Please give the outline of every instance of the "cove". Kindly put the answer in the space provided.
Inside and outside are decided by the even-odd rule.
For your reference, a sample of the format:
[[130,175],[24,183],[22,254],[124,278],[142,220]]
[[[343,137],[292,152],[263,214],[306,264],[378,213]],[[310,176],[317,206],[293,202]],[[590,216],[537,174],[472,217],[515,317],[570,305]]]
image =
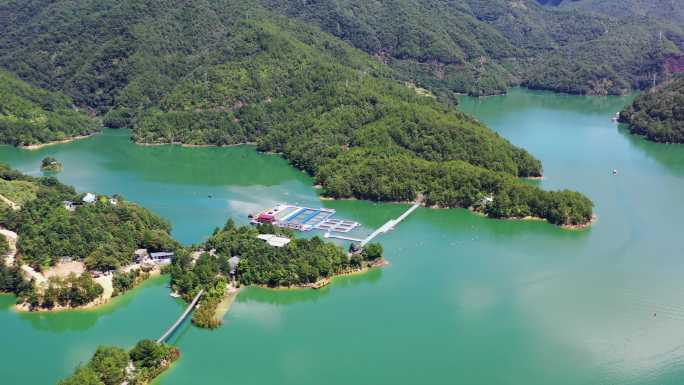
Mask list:
[[[524,147],[544,163],[545,180],[531,182],[548,189],[574,188],[594,200],[599,221],[586,231],[567,231],[542,222],[500,221],[476,216],[464,210],[418,210],[392,232],[379,237],[391,266],[365,274],[339,278],[321,291],[302,290],[276,291],[252,288],[242,290],[221,328],[211,332],[185,324],[170,341],[182,350],[182,359],[158,379],[159,384],[467,384],[681,384],[684,380],[684,246],[680,239],[684,206],[678,203],[684,189],[684,147],[651,144],[614,125],[609,119],[629,101],[630,97],[583,97],[515,89],[507,95],[480,99],[462,98],[459,108],[477,117],[515,144]],[[361,222],[365,232],[398,215],[405,206],[354,201],[320,201],[308,177],[275,156],[256,153],[251,147],[218,148],[144,147],[131,144],[126,131],[107,130],[101,136],[33,151],[0,147],[0,160],[28,173],[38,174],[41,158],[51,154],[65,165],[58,178],[82,191],[120,193],[172,221],[176,238],[187,244],[201,241],[230,216],[244,224],[248,211],[281,201],[334,207],[344,216]],[[0,327],[4,338],[0,355],[0,377],[6,384],[52,384],[90,356],[98,344],[132,345],[139,338],[157,336],[182,311],[182,305],[169,297],[164,276],[149,282],[108,307],[96,311],[19,315],[9,310],[12,297],[0,297]]]

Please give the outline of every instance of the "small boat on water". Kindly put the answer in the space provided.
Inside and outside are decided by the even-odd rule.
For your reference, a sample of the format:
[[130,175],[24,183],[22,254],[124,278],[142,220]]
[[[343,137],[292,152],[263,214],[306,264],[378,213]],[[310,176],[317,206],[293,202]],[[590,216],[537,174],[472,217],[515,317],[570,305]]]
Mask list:
[[613,175],[617,175],[618,173],[619,172],[615,169],[613,169],[612,173]]
[[618,122],[620,117],[620,113],[618,112],[616,112],[616,113],[611,119],[612,122],[616,123]]
[[175,292],[171,292],[169,295],[173,298],[180,298],[181,296],[181,295]]

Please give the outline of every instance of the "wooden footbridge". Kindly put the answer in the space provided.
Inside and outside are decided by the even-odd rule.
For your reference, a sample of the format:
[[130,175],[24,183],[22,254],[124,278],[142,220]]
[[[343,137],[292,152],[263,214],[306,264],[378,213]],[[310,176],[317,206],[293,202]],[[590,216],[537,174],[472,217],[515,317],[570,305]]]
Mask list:
[[419,200],[410,207],[409,209],[396,219],[392,219],[387,222],[364,239],[355,238],[343,235],[334,234],[326,233],[325,238],[331,238],[345,240],[353,242],[358,242],[362,247],[373,240],[376,237],[381,234],[386,233],[393,229],[401,222],[405,219],[412,213],[421,205],[421,201]]
[[203,294],[205,290],[203,288],[194,298],[191,302],[186,309],[176,321],[156,342],[159,343],[164,343],[182,323],[192,311],[195,307]]

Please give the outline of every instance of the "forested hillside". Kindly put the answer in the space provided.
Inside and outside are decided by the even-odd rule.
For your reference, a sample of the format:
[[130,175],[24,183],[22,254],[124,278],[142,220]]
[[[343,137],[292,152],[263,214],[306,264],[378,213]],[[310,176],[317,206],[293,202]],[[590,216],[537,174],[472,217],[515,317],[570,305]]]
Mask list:
[[[644,22],[633,18],[615,18],[574,9],[553,9],[541,6],[532,0],[513,1],[503,0],[467,0],[459,2],[448,2],[437,0],[401,0],[379,1],[355,0],[323,0],[314,2],[259,0],[266,6],[281,13],[318,24],[321,28],[343,39],[388,63],[399,75],[435,90],[462,92],[477,95],[503,92],[510,84],[522,84],[528,87],[583,94],[615,94],[647,86],[654,72],[664,77],[664,64],[667,57],[680,54],[684,46],[684,33],[679,26]],[[660,31],[664,34],[663,41],[659,40]]]
[[628,124],[632,133],[645,136],[647,139],[658,142],[675,143],[684,143],[684,77],[678,77],[650,92],[643,93],[637,97],[631,105],[621,112],[620,121]]
[[564,0],[538,0],[541,4],[559,6],[566,8],[572,8],[601,13],[614,17],[643,17],[652,18],[673,23],[684,23],[684,7],[680,0]]
[[[0,212],[0,225],[19,233],[19,240],[17,244],[19,257],[23,262],[40,269],[55,264],[61,257],[69,257],[78,260],[83,260],[90,269],[105,271],[127,265],[132,261],[134,249],[147,248],[151,250],[169,250],[179,246],[170,236],[170,224],[148,210],[119,198],[115,202],[104,196],[91,203],[81,203],[81,196],[70,187],[62,184],[52,177],[37,178],[25,175],[0,164],[0,192],[5,197],[22,205],[17,211],[4,206]],[[70,210],[63,201],[72,201],[77,205]]]
[[[544,193],[519,181],[515,177],[541,176],[541,163],[473,119],[455,111],[445,99],[419,95],[415,89],[395,80],[397,72],[331,35],[296,20],[280,16],[252,2],[155,0],[146,2],[102,0],[58,1],[36,0],[30,3],[4,2],[0,11],[10,15],[0,35],[0,63],[34,84],[65,91],[78,102],[102,113],[106,124],[113,127],[132,127],[135,141],[147,143],[229,144],[256,142],[260,150],[282,153],[293,165],[314,175],[328,195],[386,200],[413,200],[420,194],[427,194],[431,203],[449,207],[469,207],[492,195],[501,209],[488,211],[490,215],[503,217],[540,216],[558,224],[586,223],[591,217],[591,203],[585,197]],[[393,152],[394,167],[431,170],[418,180],[412,173],[395,174],[386,161],[387,149]],[[371,181],[361,190],[362,179],[331,175],[339,165]],[[445,185],[442,168],[471,170]],[[553,216],[554,210],[565,215]]]
[[30,85],[18,79],[7,71],[0,69],[0,143],[16,145],[28,145],[66,139],[71,137],[93,133],[99,129],[99,124],[84,113],[76,110],[69,98],[61,94],[44,90]]

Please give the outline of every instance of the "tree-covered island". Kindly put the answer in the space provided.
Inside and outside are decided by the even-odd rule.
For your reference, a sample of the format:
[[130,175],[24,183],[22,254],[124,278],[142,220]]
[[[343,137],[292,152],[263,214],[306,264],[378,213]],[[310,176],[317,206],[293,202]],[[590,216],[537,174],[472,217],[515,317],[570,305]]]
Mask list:
[[129,351],[113,346],[100,346],[87,363],[76,368],[74,374],[60,381],[57,385],[119,385],[123,384],[134,385],[145,385],[153,380],[169,367],[175,361],[181,356],[177,348],[164,344],[159,344],[151,340],[141,340]]
[[42,171],[53,172],[59,172],[63,170],[63,166],[56,158],[48,156],[48,157],[43,158],[41,162],[41,169]]

